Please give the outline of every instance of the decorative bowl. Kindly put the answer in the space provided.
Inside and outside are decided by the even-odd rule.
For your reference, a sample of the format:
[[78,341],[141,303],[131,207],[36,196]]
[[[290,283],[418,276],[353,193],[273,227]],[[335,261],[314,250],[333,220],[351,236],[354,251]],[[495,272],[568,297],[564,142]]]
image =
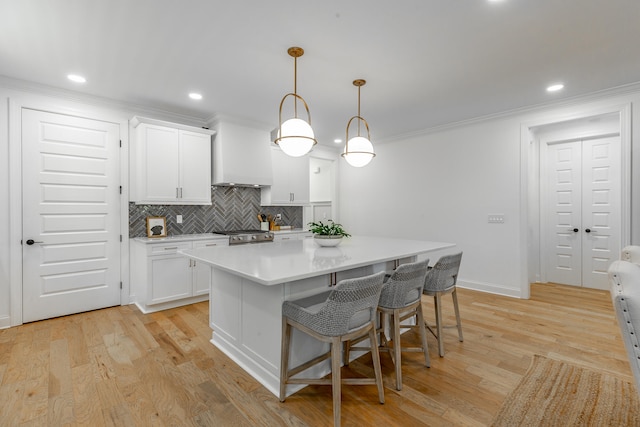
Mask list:
[[344,236],[330,235],[314,235],[314,240],[319,246],[324,247],[332,247],[336,246],[340,244]]

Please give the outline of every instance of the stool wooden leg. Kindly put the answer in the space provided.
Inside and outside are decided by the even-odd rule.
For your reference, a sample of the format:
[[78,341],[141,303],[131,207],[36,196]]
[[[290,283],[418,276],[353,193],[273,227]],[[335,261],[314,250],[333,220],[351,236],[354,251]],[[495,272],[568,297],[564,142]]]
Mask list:
[[340,370],[341,360],[341,342],[339,337],[333,337],[331,344],[332,386],[333,404],[334,422],[334,426],[340,426],[341,412],[341,374]]
[[422,344],[423,351],[424,351],[426,367],[430,367],[430,358],[428,350],[427,337],[426,329],[422,307],[421,303],[416,309],[417,323],[420,332]]
[[291,325],[288,324],[285,317],[283,316],[282,330],[281,351],[280,381],[280,390],[279,401],[284,402],[286,398],[286,388],[288,377],[288,369],[289,353],[291,338]]
[[455,288],[452,292],[452,296],[453,300],[456,319],[459,338],[459,342],[463,342],[463,337],[461,323],[459,309],[457,295],[456,290]]
[[396,385],[397,390],[402,390],[402,382],[401,359],[401,349],[400,326],[400,319],[399,310],[393,310],[393,313],[391,314],[392,330],[393,352],[394,356],[393,361],[395,365]]
[[441,297],[438,292],[434,297],[434,302],[436,314],[436,323],[437,337],[439,352],[439,357],[444,357],[444,341],[442,333],[442,314],[441,301]]
[[379,401],[382,405],[384,402],[384,390],[382,374],[381,365],[379,354],[377,338],[377,334],[374,326],[369,333],[369,336],[371,345],[372,359],[374,367],[374,371],[379,395]]

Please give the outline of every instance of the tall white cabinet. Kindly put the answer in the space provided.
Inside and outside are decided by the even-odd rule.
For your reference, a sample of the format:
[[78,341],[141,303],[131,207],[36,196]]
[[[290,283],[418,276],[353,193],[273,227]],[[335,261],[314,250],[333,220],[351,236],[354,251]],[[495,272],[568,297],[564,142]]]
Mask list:
[[131,155],[131,201],[143,204],[211,205],[211,137],[214,131],[139,117],[134,117],[131,121],[133,132]]

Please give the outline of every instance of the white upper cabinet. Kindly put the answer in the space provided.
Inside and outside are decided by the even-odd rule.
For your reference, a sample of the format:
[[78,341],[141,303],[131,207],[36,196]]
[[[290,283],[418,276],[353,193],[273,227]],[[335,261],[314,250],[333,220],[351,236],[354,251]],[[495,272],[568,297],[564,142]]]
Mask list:
[[142,204],[211,205],[211,136],[214,132],[210,130],[137,117],[130,120],[133,128],[131,172],[131,201]]
[[216,132],[213,141],[213,171],[212,184],[217,185],[226,185],[263,186],[272,184],[272,168],[269,151],[270,141],[270,131],[234,122],[230,119],[224,120],[217,119],[212,126]]
[[309,156],[295,157],[291,157],[287,155],[278,147],[271,147],[271,156],[273,171],[273,184],[269,187],[262,188],[261,193],[261,205],[266,206],[283,206],[287,205],[294,206],[302,206],[308,204],[310,200],[309,173]]

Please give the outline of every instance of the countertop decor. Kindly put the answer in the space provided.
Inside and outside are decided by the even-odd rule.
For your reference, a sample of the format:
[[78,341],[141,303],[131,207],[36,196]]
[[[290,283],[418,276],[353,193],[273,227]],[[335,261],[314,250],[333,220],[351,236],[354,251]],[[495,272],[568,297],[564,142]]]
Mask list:
[[328,220],[328,224],[325,224],[321,221],[308,223],[309,229],[314,235],[314,240],[319,246],[326,247],[331,247],[339,245],[343,238],[344,237],[350,237],[350,234],[346,232],[341,224],[336,223],[332,220]]

